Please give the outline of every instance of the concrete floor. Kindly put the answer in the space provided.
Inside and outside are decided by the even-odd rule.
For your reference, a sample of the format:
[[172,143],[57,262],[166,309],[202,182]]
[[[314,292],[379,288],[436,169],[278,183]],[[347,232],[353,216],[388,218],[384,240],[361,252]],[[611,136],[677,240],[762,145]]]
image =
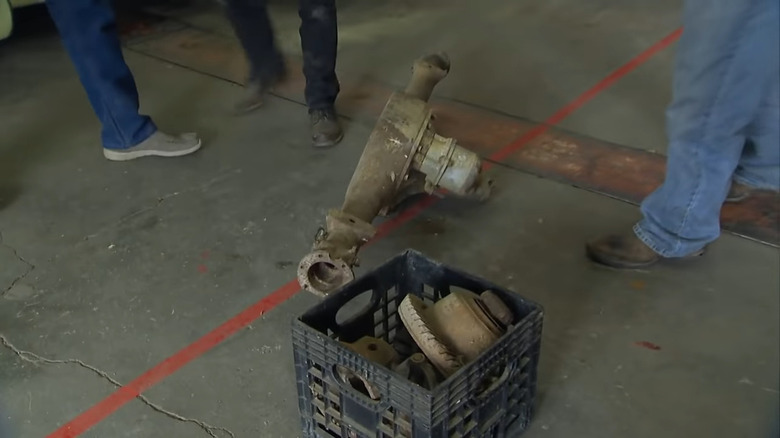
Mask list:
[[[108,163],[100,155],[98,124],[50,25],[28,29],[0,46],[0,331],[15,347],[53,360],[76,359],[81,363],[45,363],[0,347],[0,411],[19,437],[42,437],[109,395],[115,388],[82,364],[95,367],[120,382],[129,381],[290,280],[328,208],[338,205],[372,124],[346,121],[348,133],[342,145],[330,151],[312,151],[305,134],[306,110],[298,103],[274,98],[255,116],[234,119],[225,111],[241,89],[225,81],[132,52],[126,54],[140,88],[143,108],[167,131],[197,129],[207,142],[200,154],[182,159]],[[644,271],[618,272],[593,266],[583,258],[583,241],[600,233],[629,226],[639,215],[631,205],[500,167],[493,168],[501,188],[492,201],[479,207],[454,200],[443,200],[363,252],[363,268],[374,266],[408,247],[506,286],[542,304],[546,310],[538,410],[526,437],[705,437],[768,436],[778,417],[778,370],[780,366],[780,251],[726,234],[702,260]],[[352,0],[343,2],[339,67],[343,82],[367,77],[396,86],[404,84],[411,59],[428,50],[446,49],[454,60],[452,73],[438,94],[540,121],[678,26],[679,1],[646,2],[493,0],[472,3],[431,0],[377,5]],[[149,400],[171,412],[231,430],[237,437],[291,437],[300,436],[288,322],[317,301],[301,292],[145,393]],[[667,102],[673,50],[667,49],[561,123],[566,129],[638,148],[664,150],[663,109]],[[89,437],[208,437],[203,429],[132,401],[83,435]],[[229,36],[229,26],[211,5],[177,13],[180,20]],[[274,4],[281,44],[293,55],[298,48],[294,6]],[[659,345],[658,352],[635,346],[642,340]]]

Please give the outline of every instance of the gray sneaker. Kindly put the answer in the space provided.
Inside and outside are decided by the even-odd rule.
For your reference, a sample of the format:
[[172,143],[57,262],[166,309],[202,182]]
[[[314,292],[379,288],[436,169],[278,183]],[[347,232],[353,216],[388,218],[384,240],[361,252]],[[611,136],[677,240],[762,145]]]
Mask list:
[[125,149],[104,149],[104,155],[108,160],[115,161],[126,161],[138,158],[150,156],[167,157],[177,157],[187,155],[196,152],[201,146],[201,139],[194,133],[187,133],[174,136],[166,134],[158,130],[147,139],[138,145]]

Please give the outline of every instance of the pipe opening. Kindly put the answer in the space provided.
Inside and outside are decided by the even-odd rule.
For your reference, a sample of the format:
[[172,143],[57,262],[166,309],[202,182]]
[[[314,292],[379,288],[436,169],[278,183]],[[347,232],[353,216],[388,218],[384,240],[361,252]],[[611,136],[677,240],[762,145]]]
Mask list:
[[442,53],[428,55],[423,57],[422,60],[446,72],[449,72],[451,64],[449,58],[446,54]]
[[348,277],[343,270],[338,267],[334,264],[326,261],[320,261],[312,264],[309,269],[307,274],[307,278],[310,284],[316,289],[322,291],[329,291],[343,284],[348,281]]
[[325,296],[354,279],[354,275],[350,266],[342,260],[337,259],[333,260],[326,251],[316,250],[303,258],[299,264],[297,272],[298,282],[302,288],[317,295]]

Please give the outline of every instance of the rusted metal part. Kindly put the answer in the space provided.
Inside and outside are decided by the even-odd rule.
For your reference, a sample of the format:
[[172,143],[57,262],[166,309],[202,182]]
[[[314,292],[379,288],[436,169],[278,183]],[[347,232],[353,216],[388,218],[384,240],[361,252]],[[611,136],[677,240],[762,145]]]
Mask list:
[[314,250],[303,258],[298,265],[297,273],[298,281],[302,288],[314,291],[329,290],[335,285],[345,284],[355,279],[352,267],[357,264],[357,253],[360,247],[371,239],[375,233],[375,228],[369,223],[357,216],[338,210],[331,210],[326,218],[326,227],[320,229],[314,240]]
[[514,316],[511,310],[498,295],[491,291],[486,291],[480,294],[480,299],[487,309],[488,313],[492,316],[505,327],[511,326],[514,322]]
[[[399,361],[398,354],[391,345],[382,339],[373,337],[366,336],[353,343],[341,342],[348,348],[354,352],[364,357],[370,361],[391,369],[397,366]],[[368,396],[374,400],[379,400],[381,397],[379,390],[364,376],[346,367],[340,365],[335,368],[336,375],[341,381]]]
[[366,377],[341,365],[337,365],[335,368],[336,377],[343,383],[350,386],[356,390],[376,401],[381,399],[381,394],[377,387],[369,381]]
[[426,389],[431,390],[435,388],[440,379],[433,366],[422,353],[415,353],[409,357],[393,369],[399,374],[405,378]]
[[[476,294],[466,291],[453,291],[430,307],[415,295],[407,295],[399,306],[398,313],[404,325],[422,351],[436,368],[446,377],[451,375],[464,365],[475,359],[497,341],[507,329],[490,311],[488,305]],[[491,306],[503,311],[497,302],[492,302]],[[491,294],[488,299],[498,298]],[[502,313],[502,319],[508,316]]]
[[383,339],[366,336],[353,343],[342,343],[354,352],[361,355],[371,361],[386,367],[391,368],[398,364],[398,355],[394,348]]
[[[556,128],[550,128],[545,132],[502,159],[502,163],[516,169],[636,204],[663,182],[665,169],[665,156],[578,135]],[[162,33],[156,37],[146,35],[141,41],[128,43],[131,49],[235,82],[242,82],[245,77],[246,65],[241,48],[234,39],[189,28],[178,31]],[[533,122],[462,103],[441,100],[431,105],[437,132],[458,139],[458,143],[488,158],[539,126]],[[776,247],[780,246],[780,203],[777,197],[767,194],[760,194],[742,203],[725,205],[720,216],[723,230]],[[378,83],[364,80],[345,82],[339,97],[339,111],[346,115],[363,120],[376,117],[382,110],[393,91]],[[276,89],[276,93],[290,99],[300,100],[305,84],[299,59],[290,59],[288,63],[290,75],[287,81]],[[409,188],[409,193],[420,192],[419,186]]]
[[637,204],[663,182],[665,170],[665,156],[641,150],[628,148],[560,131],[546,132],[530,142],[515,154],[508,163],[514,168],[589,190],[606,194]]
[[301,260],[298,270],[298,279],[302,289],[324,296],[353,279],[352,267],[357,264],[357,252],[376,232],[370,223],[378,216],[385,214],[407,197],[420,192],[431,193],[441,188],[452,194],[486,199],[490,190],[490,181],[481,177],[482,162],[478,155],[457,145],[456,140],[438,135],[431,124],[431,112],[427,104],[434,87],[449,72],[449,61],[444,54],[424,56],[414,63],[412,78],[405,92],[391,95],[370,136],[348,186],[341,210],[330,212],[326,219],[326,226],[315,240],[312,251]]
[[418,59],[413,66],[412,78],[408,84],[404,92],[407,95],[425,102],[429,101],[434,88],[449,72],[450,68],[450,61],[448,57],[445,53],[437,53],[424,56]]

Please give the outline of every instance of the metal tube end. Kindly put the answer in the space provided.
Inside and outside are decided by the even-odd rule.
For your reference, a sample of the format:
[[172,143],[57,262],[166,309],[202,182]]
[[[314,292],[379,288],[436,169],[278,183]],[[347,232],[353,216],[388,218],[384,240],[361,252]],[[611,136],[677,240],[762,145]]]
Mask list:
[[316,295],[324,298],[342,286],[354,280],[354,273],[349,265],[344,261],[337,259],[332,259],[326,251],[318,250],[310,253],[303,258],[299,264],[297,274],[299,285],[305,290]]
[[435,68],[441,71],[444,76],[450,71],[451,65],[450,59],[448,55],[444,52],[440,52],[438,53],[425,55],[415,61],[413,68],[418,68],[422,67]]
[[449,57],[443,52],[426,55],[416,60],[413,65],[412,70],[412,76],[405,90],[405,94],[427,102],[431,95],[436,84],[449,74],[451,65]]

